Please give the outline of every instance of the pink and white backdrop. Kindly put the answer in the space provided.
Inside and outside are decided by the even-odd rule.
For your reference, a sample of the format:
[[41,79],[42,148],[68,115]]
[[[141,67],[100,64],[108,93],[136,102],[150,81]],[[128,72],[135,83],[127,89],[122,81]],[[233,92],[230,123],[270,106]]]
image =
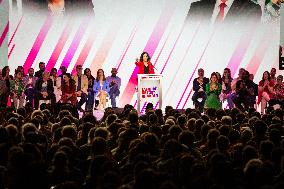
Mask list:
[[[39,61],[45,62],[49,71],[53,67],[58,68],[62,65],[68,67],[68,71],[73,72],[76,65],[81,64],[85,68],[90,67],[94,77],[98,68],[103,68],[108,76],[112,67],[116,67],[118,71],[118,76],[122,78],[121,93],[119,99],[120,106],[130,103],[136,105],[136,97],[135,88],[138,69],[134,65],[135,60],[143,51],[147,51],[152,57],[151,61],[157,69],[156,73],[163,74],[163,106],[170,105],[176,108],[186,108],[192,106],[191,97],[193,93],[192,88],[193,79],[197,76],[197,68],[204,68],[207,78],[214,71],[222,72],[225,67],[231,68],[233,76],[237,76],[237,70],[243,66],[255,75],[255,82],[259,82],[264,71],[278,66],[278,54],[280,30],[278,22],[262,23],[248,21],[235,27],[234,23],[215,27],[205,22],[199,21],[190,21],[186,19],[191,4],[191,0],[94,0],[94,15],[75,14],[67,16],[50,16],[46,14],[33,11],[22,11],[20,2],[16,7],[10,7],[9,36],[7,40],[8,50],[8,63],[12,71],[19,65],[23,65],[26,72],[29,67],[33,67],[37,70]],[[2,0],[1,6],[8,0]],[[4,24],[1,17],[1,29]]]

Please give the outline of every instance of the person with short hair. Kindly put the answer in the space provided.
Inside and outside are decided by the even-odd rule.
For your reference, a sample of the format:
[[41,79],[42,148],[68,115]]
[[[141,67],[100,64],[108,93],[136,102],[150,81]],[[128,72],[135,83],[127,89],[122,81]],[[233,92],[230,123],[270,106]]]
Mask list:
[[39,65],[39,72],[38,70],[35,74],[35,77],[40,78],[42,78],[43,74],[43,73],[45,70],[45,63],[44,62],[40,62]]
[[120,92],[121,80],[121,78],[117,76],[117,70],[116,68],[112,68],[111,73],[112,75],[106,78],[107,82],[108,81],[110,85],[110,89],[109,93],[111,101],[111,104],[113,108],[117,107],[116,101],[116,97],[119,96]]
[[82,106],[86,101],[87,103],[88,86],[88,80],[87,76],[82,73],[83,67],[82,69],[82,65],[77,65],[76,68],[76,73],[73,77],[72,79],[75,81],[76,89],[76,93],[77,97],[81,97],[79,102],[77,104],[77,109],[82,112],[84,112],[83,108],[82,110]]
[[[202,111],[203,111],[205,101],[207,96],[205,90],[206,90],[206,86],[209,82],[209,79],[205,77],[204,76],[204,70],[201,68],[199,68],[198,71],[198,77],[194,79],[193,83],[193,87],[194,93],[192,97],[192,100],[195,107],[195,109]],[[201,102],[197,99],[202,99],[202,101]]]

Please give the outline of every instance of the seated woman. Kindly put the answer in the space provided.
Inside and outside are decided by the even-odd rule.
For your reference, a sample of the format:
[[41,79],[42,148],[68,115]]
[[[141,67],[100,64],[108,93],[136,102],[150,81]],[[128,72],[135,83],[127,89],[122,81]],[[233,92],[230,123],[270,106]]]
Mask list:
[[63,76],[63,82],[61,87],[62,91],[61,102],[64,103],[68,103],[68,101],[72,102],[70,103],[75,106],[77,102],[76,90],[75,81],[72,79],[70,74],[69,73],[65,73]]
[[262,80],[259,82],[258,89],[258,104],[262,103],[261,104],[261,113],[264,113],[264,110],[268,101],[269,103],[269,99],[270,100],[273,93],[274,82],[272,80],[271,82],[270,73],[267,71],[266,70],[263,74]]
[[270,101],[269,100],[269,105],[272,106],[277,105],[275,104],[279,104],[282,108],[283,110],[284,106],[284,89],[283,76],[281,75],[279,75],[276,80],[277,82],[273,89],[274,89],[274,92]]
[[106,80],[104,72],[102,69],[99,69],[97,72],[97,76],[95,81],[94,82],[93,89],[94,93],[94,97],[98,97],[99,99],[99,103],[98,108],[102,110],[106,108],[106,97],[109,96],[110,87],[109,86],[109,82]]
[[207,85],[206,83],[206,90],[207,98],[205,102],[205,108],[213,108],[217,110],[222,108],[222,105],[219,98],[220,93],[222,88],[220,83],[218,83],[218,77],[216,73],[214,71],[211,75],[210,81]]
[[89,111],[93,109],[94,103],[94,96],[93,87],[95,78],[92,76],[91,71],[89,68],[86,68],[84,71],[84,75],[86,75],[88,79],[88,99],[86,103],[86,110],[90,110]]
[[[15,75],[15,79],[10,81],[11,99],[13,99],[14,107],[17,108],[22,108],[24,103],[24,99],[25,95],[24,96],[25,86],[22,77],[22,72],[20,70],[16,70]],[[18,102],[19,99],[19,104]]]

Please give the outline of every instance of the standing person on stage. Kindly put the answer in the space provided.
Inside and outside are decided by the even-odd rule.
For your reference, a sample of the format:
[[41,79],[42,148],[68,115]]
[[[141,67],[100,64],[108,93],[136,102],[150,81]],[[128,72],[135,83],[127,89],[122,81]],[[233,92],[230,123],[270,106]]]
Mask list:
[[87,76],[82,74],[82,65],[77,65],[76,68],[76,75],[73,76],[73,80],[75,81],[76,85],[76,91],[77,97],[81,97],[80,101],[77,104],[77,109],[81,111],[82,112],[84,111],[81,106],[86,102],[87,102],[88,86],[88,80]]
[[[204,76],[204,71],[201,67],[199,70],[198,68],[198,77],[194,79],[193,83],[193,87],[194,93],[192,97],[193,104],[195,105],[195,109],[197,109],[202,112],[204,107],[204,105],[206,98],[205,87],[208,82],[209,84],[209,79],[205,77]],[[201,102],[197,99],[202,99],[202,101]]]
[[35,74],[35,77],[40,78],[42,78],[43,74],[43,73],[45,70],[45,63],[44,62],[40,62],[39,65],[39,72],[38,70]]
[[28,73],[28,74],[24,79],[25,89],[25,93],[27,101],[33,105],[34,91],[35,85],[38,78],[34,76],[34,70],[33,68],[29,68]]
[[117,70],[116,68],[112,68],[111,73],[112,75],[106,78],[106,79],[110,85],[110,89],[109,93],[111,101],[111,104],[113,108],[117,107],[116,104],[116,97],[119,96],[120,92],[121,80],[122,79],[117,76]]
[[35,109],[38,109],[39,107],[39,101],[42,100],[50,100],[52,105],[54,105],[56,100],[55,97],[53,84],[51,80],[50,79],[50,73],[46,71],[44,71],[42,77],[39,78],[36,83],[35,88],[35,96],[34,101],[35,105]]
[[54,89],[54,93],[56,97],[56,102],[58,102],[60,100],[62,92],[61,91],[61,86],[62,80],[61,82],[61,77],[58,77],[57,74],[57,70],[56,68],[52,68],[51,70],[51,74],[50,78],[52,81]]
[[271,79],[270,74],[268,71],[265,71],[263,74],[262,80],[259,82],[258,89],[258,104],[262,103],[261,104],[261,113],[264,113],[264,110],[266,106],[267,102],[269,102],[272,96],[273,92],[274,83]]
[[93,87],[95,78],[92,76],[91,71],[89,68],[87,68],[84,70],[84,74],[87,76],[88,80],[88,99],[86,105],[86,110],[91,111],[92,111],[94,104],[94,96]]
[[218,77],[216,73],[214,71],[211,75],[210,79],[210,83],[206,84],[206,90],[207,98],[205,102],[205,107],[208,108],[213,108],[217,110],[222,108],[222,105],[220,101],[219,96],[221,92],[222,87],[220,83],[218,81]]
[[109,96],[110,86],[110,85],[106,79],[105,76],[104,71],[101,69],[100,68],[97,72],[97,76],[95,81],[94,82],[93,90],[94,92],[94,96],[99,98],[99,103],[98,108],[102,110],[103,109],[105,109],[106,105],[106,97]]
[[147,52],[143,52],[140,57],[140,59],[137,58],[135,63],[139,68],[138,74],[152,74],[156,73],[154,71],[154,67],[152,63],[151,64],[150,59],[151,59],[148,53]]
[[[24,103],[24,96],[25,86],[22,77],[22,71],[20,70],[16,70],[15,75],[15,76],[14,80],[10,80],[11,99],[13,99],[14,104],[14,108],[22,108]],[[18,102],[19,99],[19,104]]]

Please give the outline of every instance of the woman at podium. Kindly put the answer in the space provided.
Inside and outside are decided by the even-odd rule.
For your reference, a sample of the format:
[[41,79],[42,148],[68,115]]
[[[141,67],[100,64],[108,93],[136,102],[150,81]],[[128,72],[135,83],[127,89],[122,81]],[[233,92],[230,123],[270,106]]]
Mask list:
[[155,74],[154,70],[154,66],[153,65],[150,61],[150,57],[148,53],[147,52],[143,52],[140,57],[140,60],[137,58],[135,63],[139,68],[138,74]]

